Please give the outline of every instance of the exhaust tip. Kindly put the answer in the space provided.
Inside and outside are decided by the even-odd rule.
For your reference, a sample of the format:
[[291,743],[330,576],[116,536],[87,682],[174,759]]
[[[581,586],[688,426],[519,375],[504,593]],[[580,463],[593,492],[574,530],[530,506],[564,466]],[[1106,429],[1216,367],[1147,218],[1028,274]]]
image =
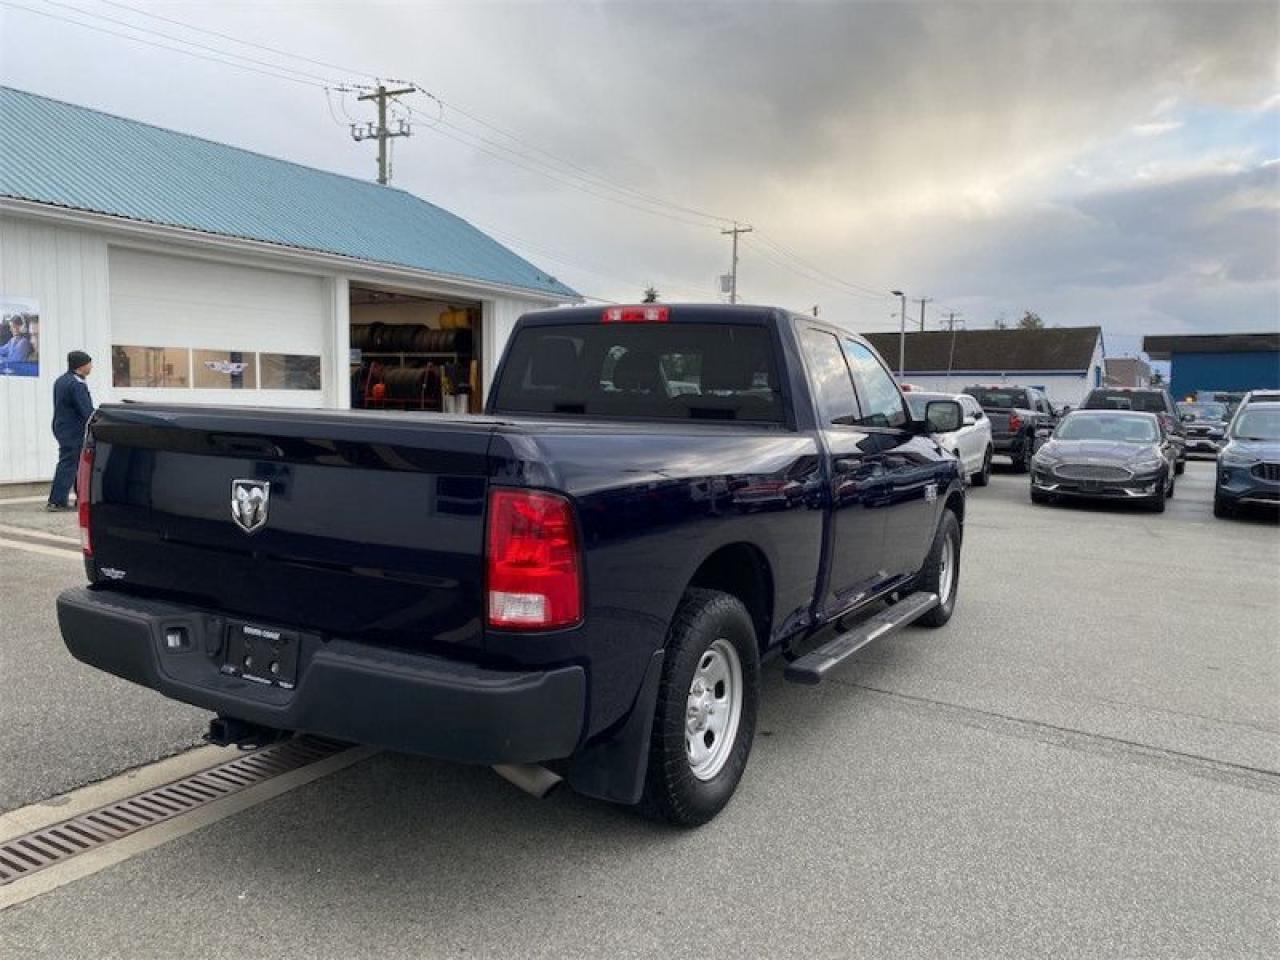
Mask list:
[[557,789],[563,781],[562,777],[545,767],[535,764],[501,764],[491,767],[497,774],[536,799],[544,799]]

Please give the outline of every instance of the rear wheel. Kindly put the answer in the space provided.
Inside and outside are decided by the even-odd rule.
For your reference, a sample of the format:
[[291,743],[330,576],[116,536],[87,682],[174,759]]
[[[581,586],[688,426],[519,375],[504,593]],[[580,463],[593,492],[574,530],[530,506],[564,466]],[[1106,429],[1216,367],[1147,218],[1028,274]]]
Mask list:
[[1181,458],[1176,461],[1175,468],[1175,475],[1180,476],[1184,474],[1186,466],[1186,462],[1185,458]]
[[736,597],[714,590],[690,589],[683,599],[671,626],[654,718],[642,807],[647,816],[684,826],[696,826],[711,820],[730,800],[745,769],[754,736],[760,673],[755,629],[748,611]]
[[1026,473],[1030,471],[1033,457],[1033,440],[1028,436],[1023,443],[1019,455],[1013,459],[1013,465],[1016,473]]
[[955,606],[959,580],[961,547],[961,529],[956,515],[951,509],[944,509],[931,549],[916,583],[916,589],[937,594],[939,598],[939,604],[918,620],[919,624],[930,627],[940,627],[949,621]]
[[992,451],[991,447],[987,447],[985,452],[982,466],[980,470],[971,477],[971,481],[974,486],[984,487],[988,485],[990,480],[991,471]]

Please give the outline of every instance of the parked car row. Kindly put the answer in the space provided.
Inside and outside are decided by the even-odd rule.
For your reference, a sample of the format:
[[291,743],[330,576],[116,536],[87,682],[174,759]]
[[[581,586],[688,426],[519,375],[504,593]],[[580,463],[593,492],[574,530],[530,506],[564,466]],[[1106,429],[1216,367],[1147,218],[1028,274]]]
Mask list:
[[[1175,491],[1179,447],[1166,419],[1155,413],[1129,409],[1081,409],[1062,417],[1052,436],[1034,455],[1030,489],[1031,501],[1044,504],[1060,498],[1115,499],[1138,502],[1159,513]],[[1251,402],[1247,397],[1228,426],[1223,427],[1220,445],[1215,441],[1216,458],[1214,516],[1229,517],[1244,505],[1280,506],[1280,399]]]
[[1190,454],[1206,454],[1216,458],[1214,513],[1218,517],[1232,516],[1242,504],[1280,504],[1280,391],[1257,391],[1243,396],[1233,410],[1225,401],[1201,400],[1176,403],[1163,388],[1096,388],[1089,393],[1078,410],[1055,409],[1041,390],[1032,386],[1004,385],[968,385],[961,394],[927,392],[905,385],[906,395],[914,416],[921,419],[930,401],[953,400],[960,404],[965,417],[959,430],[934,434],[935,441],[961,463],[963,475],[976,487],[989,483],[993,455],[1008,456],[1016,472],[1030,472],[1030,496],[1034,503],[1049,503],[1059,499],[1105,499],[1129,501],[1162,513]]

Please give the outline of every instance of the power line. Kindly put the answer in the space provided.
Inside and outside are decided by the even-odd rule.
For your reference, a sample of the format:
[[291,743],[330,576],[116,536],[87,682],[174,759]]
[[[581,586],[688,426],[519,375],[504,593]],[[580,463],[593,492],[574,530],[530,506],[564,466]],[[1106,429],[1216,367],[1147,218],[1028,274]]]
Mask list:
[[227,60],[160,43],[91,23],[87,23],[53,13],[49,11],[41,10],[8,0],[0,0],[0,6],[56,21],[124,39],[140,44],[235,68],[240,70],[312,87],[323,88],[323,84],[306,79]]
[[103,4],[125,10],[140,16],[146,17],[182,27],[195,32],[204,34],[256,49],[334,70],[342,74],[362,76],[377,80],[378,76],[363,71],[312,58],[274,47],[246,40],[214,30],[194,25],[188,22],[141,9],[113,0],[98,0]]
[[[703,218],[716,223],[731,224],[735,222],[730,218],[673,202],[603,176],[575,162],[550,151],[479,116],[450,101],[446,101],[419,86],[419,90],[443,109],[447,108],[504,137],[575,171],[583,178],[609,188],[629,194],[636,198],[655,205],[667,207],[678,212]],[[456,129],[462,129],[453,124],[448,124]]]
[[45,4],[74,12],[81,16],[87,16],[146,34],[189,46],[226,57],[230,57],[277,71],[281,70],[322,84],[330,82],[324,77],[301,70],[235,53],[149,28],[139,26],[121,19],[83,9],[57,0],[41,0]]
[[[643,207],[612,195],[601,193],[584,185],[565,179],[560,173],[526,163],[467,138],[476,136],[449,124],[451,132],[429,118],[425,118],[428,128],[440,135],[456,141],[494,158],[509,163],[533,173],[539,174],[565,186],[582,191],[598,198],[635,210],[702,229],[708,229],[708,224],[679,217],[648,207]],[[412,115],[423,116],[416,108],[402,102]]]

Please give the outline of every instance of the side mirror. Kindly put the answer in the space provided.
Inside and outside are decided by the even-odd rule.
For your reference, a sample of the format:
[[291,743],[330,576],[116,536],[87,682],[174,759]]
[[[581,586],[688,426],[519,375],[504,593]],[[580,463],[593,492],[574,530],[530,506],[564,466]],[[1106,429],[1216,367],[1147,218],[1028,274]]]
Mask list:
[[935,400],[929,402],[926,407],[925,421],[930,433],[947,433],[960,429],[964,422],[963,410],[959,402],[948,400]]
[[963,422],[965,426],[975,425],[977,421],[976,417],[972,415],[965,415]]

